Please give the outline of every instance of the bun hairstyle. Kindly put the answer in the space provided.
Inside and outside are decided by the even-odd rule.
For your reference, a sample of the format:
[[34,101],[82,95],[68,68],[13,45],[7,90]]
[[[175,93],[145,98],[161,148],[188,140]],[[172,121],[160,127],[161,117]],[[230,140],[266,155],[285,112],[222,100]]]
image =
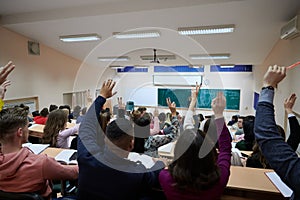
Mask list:
[[132,122],[136,122],[142,115],[142,112],[138,110],[133,110],[131,114],[131,119],[134,121]]

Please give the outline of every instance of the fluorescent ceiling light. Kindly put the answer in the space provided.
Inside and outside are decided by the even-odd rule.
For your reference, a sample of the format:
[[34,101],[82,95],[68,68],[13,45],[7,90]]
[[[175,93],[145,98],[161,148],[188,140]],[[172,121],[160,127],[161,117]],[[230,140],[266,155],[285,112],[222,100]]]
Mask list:
[[113,33],[113,36],[118,39],[134,39],[151,38],[155,38],[160,37],[160,32],[156,31],[131,31],[129,32],[119,32]]
[[230,55],[231,54],[194,54],[189,56],[191,57],[189,58],[197,60],[198,59],[202,60],[217,59],[229,59]]
[[220,25],[208,26],[190,27],[182,27],[178,28],[178,30],[179,34],[184,35],[196,35],[211,34],[228,33],[233,32],[235,27],[233,24],[229,24],[227,25]]
[[[157,55],[156,58],[160,60],[175,60],[176,58],[176,56],[174,55]],[[139,57],[143,60],[153,60],[154,58],[154,56],[152,55],[143,55],[145,56],[141,56]]]
[[190,68],[203,68],[205,66],[201,65],[189,65]]
[[233,64],[222,64],[221,63],[220,68],[233,68],[236,66]]
[[118,57],[98,57],[98,60],[101,61],[105,62],[118,61],[128,61],[129,59],[129,57],[127,56],[122,56]]
[[70,35],[60,36],[59,39],[64,42],[77,42],[92,41],[96,41],[101,39],[101,37],[99,35],[95,34],[81,34],[77,35]]
[[133,67],[138,69],[145,68],[149,68],[151,66],[147,65],[134,65]]
[[109,68],[114,69],[124,69],[125,67],[124,66],[116,65],[113,65],[109,66]]

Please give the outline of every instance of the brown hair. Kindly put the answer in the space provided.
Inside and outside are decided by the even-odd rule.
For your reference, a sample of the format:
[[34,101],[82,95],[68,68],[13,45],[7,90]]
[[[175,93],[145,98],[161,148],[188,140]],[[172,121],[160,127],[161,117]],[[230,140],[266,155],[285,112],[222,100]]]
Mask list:
[[220,176],[220,172],[216,162],[216,156],[213,149],[205,157],[201,158],[199,156],[199,152],[203,142],[203,138],[200,134],[200,130],[196,132],[192,129],[186,129],[180,136],[177,141],[174,151],[174,157],[176,160],[171,163],[168,169],[171,175],[176,182],[176,186],[180,189],[190,189],[194,191],[198,191],[205,190],[210,188],[219,181]]
[[44,135],[42,139],[42,143],[46,144],[50,144],[51,147],[56,147],[57,139],[59,132],[65,129],[65,128],[68,118],[67,113],[60,109],[50,112],[44,128]]
[[26,126],[27,126],[28,121],[27,114],[28,116],[28,111],[25,109],[18,107],[13,107],[15,108],[11,108],[3,109],[0,113],[0,141],[3,143],[10,141],[13,137],[14,135],[13,133],[19,128],[23,128]]

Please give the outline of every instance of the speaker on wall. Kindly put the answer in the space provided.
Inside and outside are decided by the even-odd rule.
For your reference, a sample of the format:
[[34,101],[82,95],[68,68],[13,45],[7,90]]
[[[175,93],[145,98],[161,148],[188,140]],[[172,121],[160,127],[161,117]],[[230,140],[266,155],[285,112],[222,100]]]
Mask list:
[[40,55],[40,50],[39,43],[34,41],[28,41],[28,54],[31,55]]

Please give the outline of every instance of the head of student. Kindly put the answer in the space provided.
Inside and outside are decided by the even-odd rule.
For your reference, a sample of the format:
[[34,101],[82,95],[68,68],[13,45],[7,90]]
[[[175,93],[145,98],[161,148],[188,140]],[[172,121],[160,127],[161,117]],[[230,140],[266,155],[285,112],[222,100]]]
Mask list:
[[196,191],[205,190],[211,187],[219,181],[220,175],[219,169],[216,163],[216,155],[214,152],[214,147],[205,157],[201,158],[199,156],[199,152],[204,140],[203,136],[201,136],[200,130],[195,132],[193,129],[186,129],[180,136],[177,141],[174,151],[174,156],[175,160],[171,163],[168,169],[170,173],[176,182],[176,186],[181,189],[190,189]]
[[53,147],[56,147],[57,138],[60,131],[64,130],[66,127],[68,118],[66,112],[60,109],[58,109],[49,113],[48,118],[45,125],[44,130],[43,143],[48,144]]
[[12,144],[17,141],[19,146],[21,147],[21,144],[27,142],[28,138],[28,121],[27,114],[28,116],[28,111],[24,109],[19,107],[14,107],[16,108],[11,108],[3,109],[0,113],[0,143],[2,143],[2,145],[8,144]]
[[105,109],[106,110],[102,110],[100,113],[99,117],[100,125],[104,133],[105,133],[106,129],[107,126],[110,121],[111,117],[111,115],[110,111]]
[[48,108],[44,108],[40,111],[40,115],[43,117],[47,117],[49,115],[49,111]]
[[133,149],[134,145],[133,132],[133,128],[132,123],[128,120],[124,118],[117,118],[117,119],[109,123],[107,127],[106,128],[106,133],[105,142],[108,146],[109,149],[118,154],[121,152],[126,153],[130,152]]

